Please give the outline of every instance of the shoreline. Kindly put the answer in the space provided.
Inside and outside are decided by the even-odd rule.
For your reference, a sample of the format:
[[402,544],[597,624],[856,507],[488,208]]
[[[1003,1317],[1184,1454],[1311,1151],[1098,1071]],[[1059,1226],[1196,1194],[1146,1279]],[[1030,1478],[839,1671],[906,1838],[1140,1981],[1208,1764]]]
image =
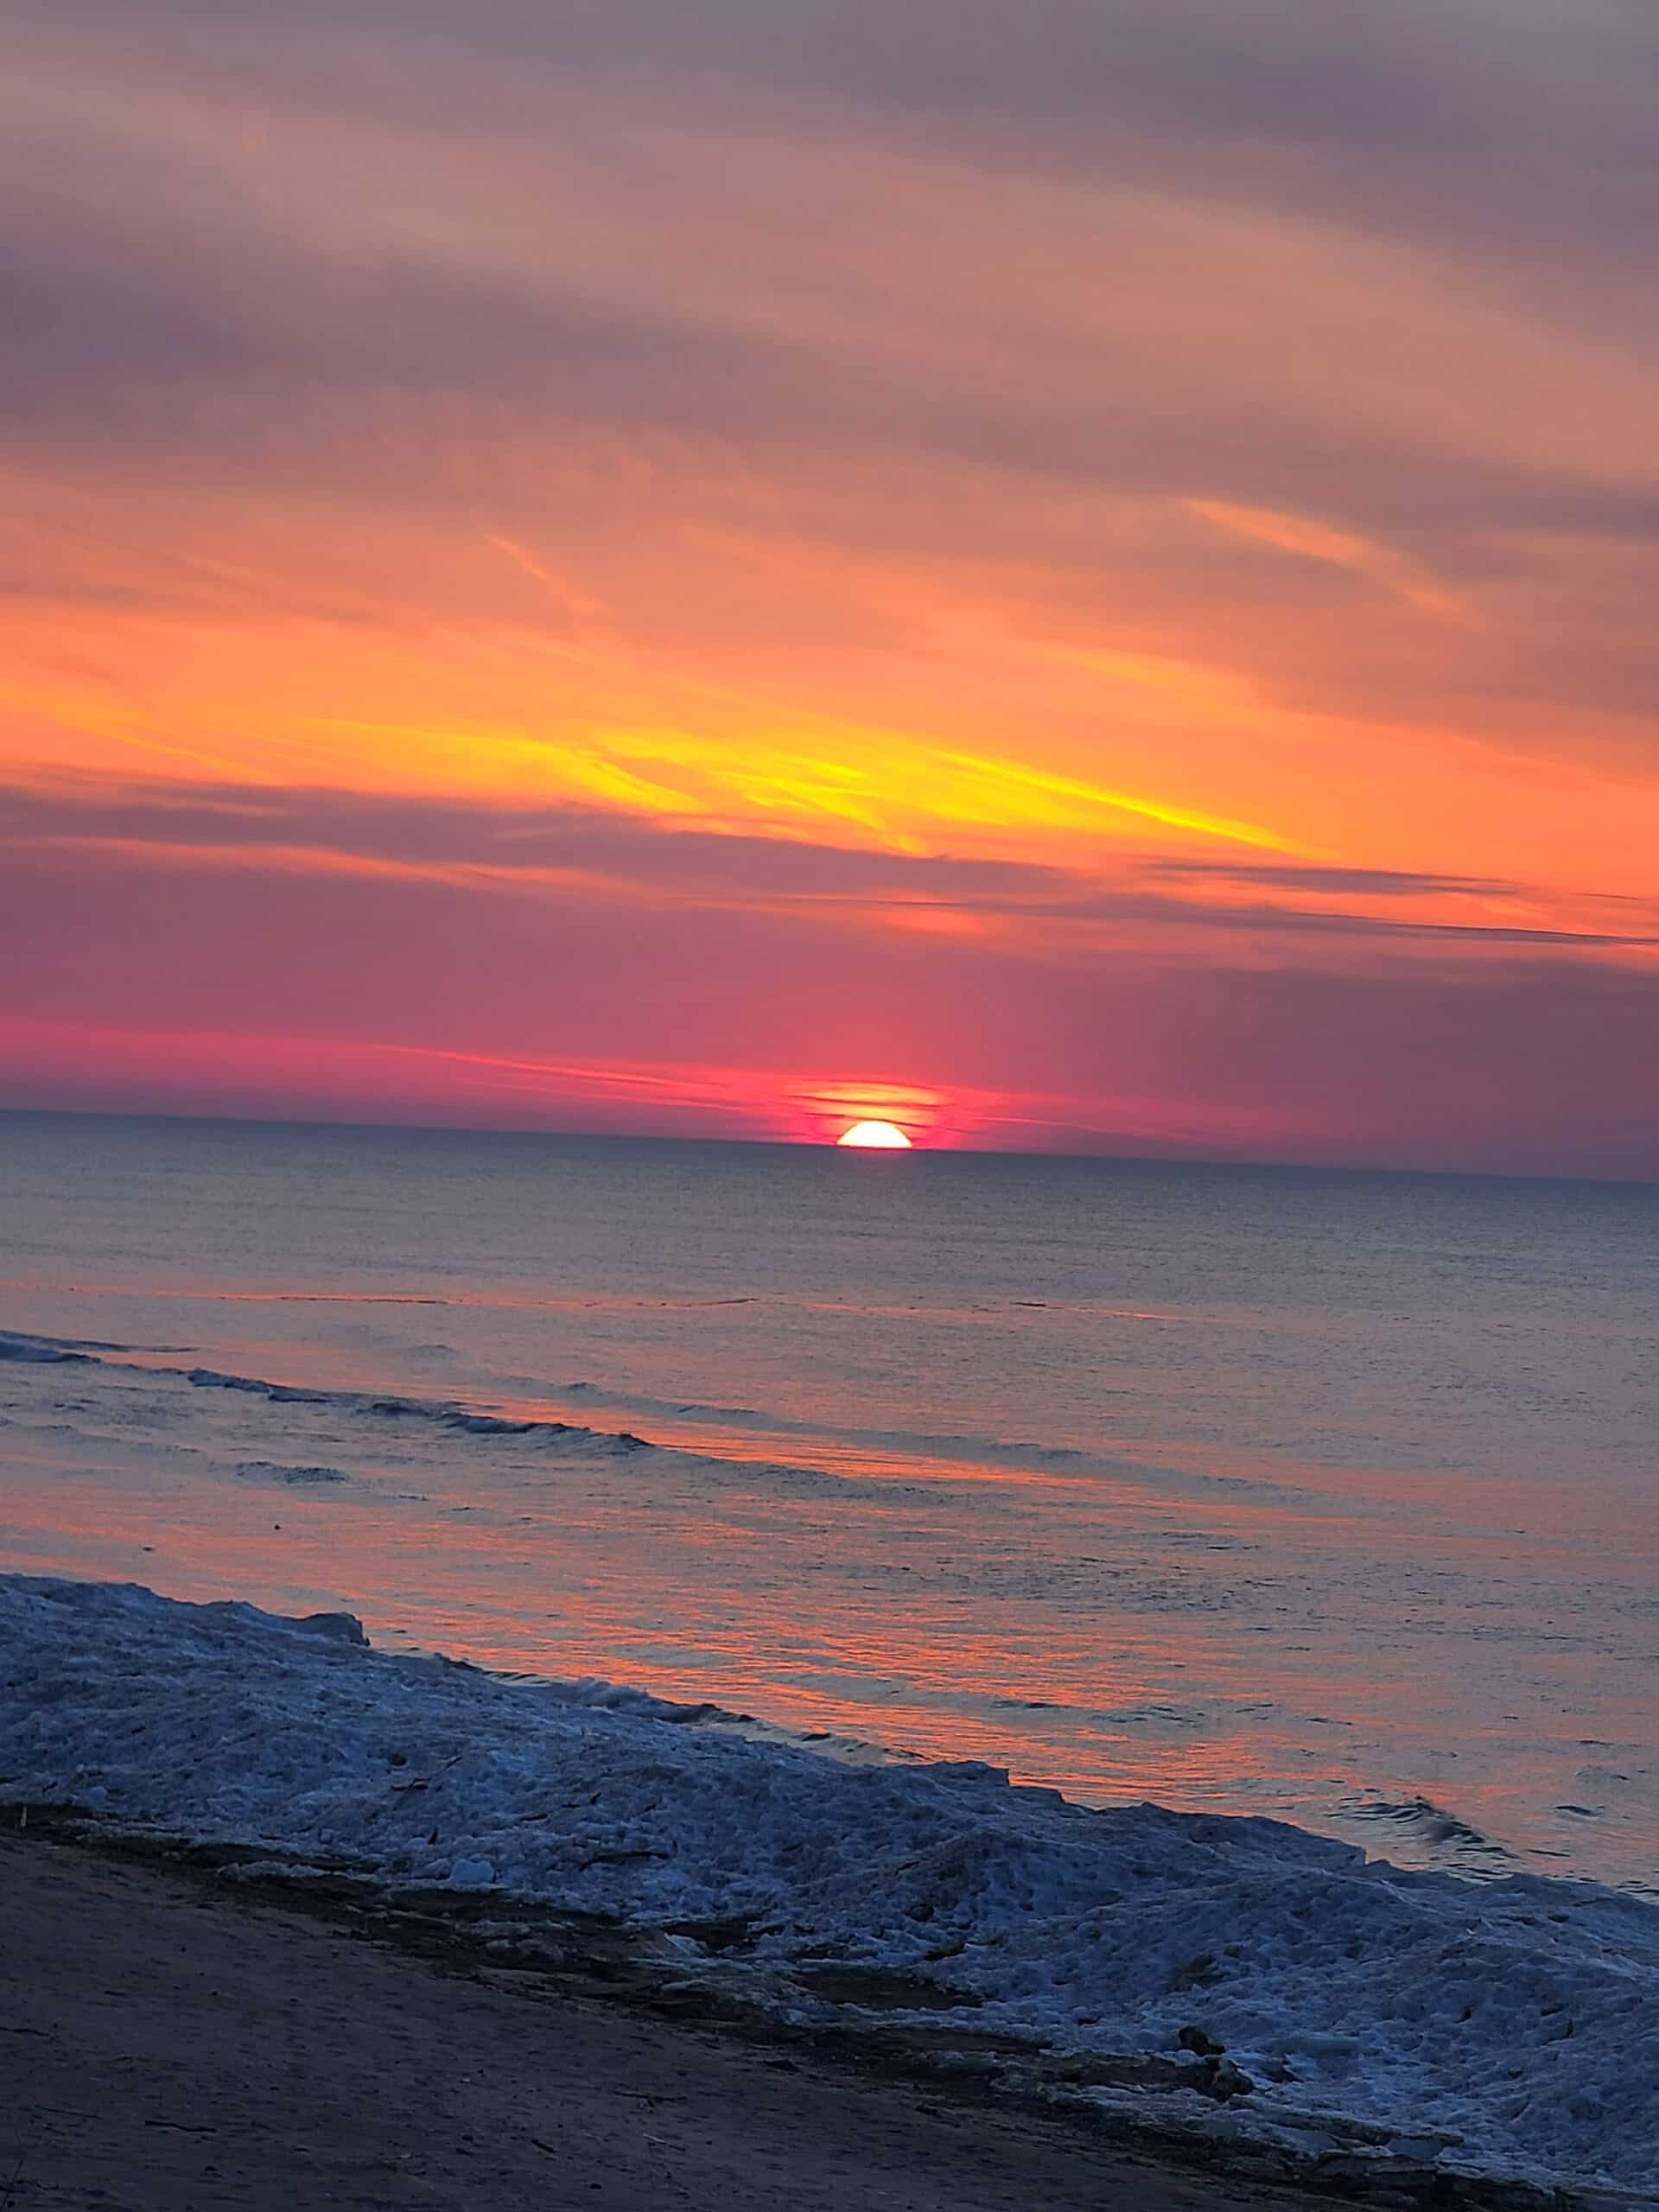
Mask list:
[[[652,1974],[619,1931],[595,1925],[504,1942],[455,1899],[367,1893],[347,1880],[257,1868],[232,1850],[126,1834],[55,1807],[0,1806],[0,1942],[16,1991],[0,2031],[0,2167],[16,2209],[103,2202],[93,2173],[120,2175],[119,2202],[138,2212],[339,2201],[366,2207],[443,2203],[433,2180],[488,2188],[494,2212],[545,2206],[554,2160],[569,2202],[726,2212],[883,2202],[895,2183],[920,2212],[1071,2212],[1125,2190],[1141,2212],[1314,2212],[1337,2202],[1500,2212],[1627,2212],[1654,2200],[1612,2190],[1559,2190],[1450,2176],[1398,2161],[1330,2153],[1316,2165],[1284,2162],[1008,2082],[957,2035],[938,2047],[713,2010]],[[519,2102],[518,2139],[470,2125],[463,2110],[420,2109],[414,2082],[435,2066],[447,2081]],[[118,2084],[95,2113],[73,2092],[99,2044],[99,2072]],[[632,2157],[593,2151],[608,2126],[637,2138]],[[768,2179],[735,2187],[730,2163]],[[558,2121],[524,2117],[545,2103]]]
[[982,1766],[856,1767],[696,1726],[694,1715],[607,1685],[518,1681],[451,1662],[375,1652],[347,1616],[288,1620],[236,1603],[189,1606],[128,1586],[0,1578],[0,1831],[13,1848],[69,1840],[105,1861],[158,1863],[243,1903],[273,1902],[453,1967],[526,1978],[569,1997],[595,1994],[778,2052],[932,2082],[1231,2175],[1412,2203],[1517,2206],[1653,2202],[1659,2082],[1644,2079],[1644,2051],[1659,2041],[1659,1914],[1616,1893],[1527,1877],[1491,1887],[1398,1870],[1280,1823],[1171,1814],[1147,1804],[1090,1811]]
[[664,2020],[513,1976],[477,1957],[420,1958],[272,1899],[205,1885],[197,1872],[12,1833],[0,1835],[0,1940],[12,1985],[0,2033],[0,2192],[15,2212],[118,2204],[124,2212],[287,2212],[294,2205],[543,2212],[550,2202],[623,2212],[830,2212],[849,2203],[905,2204],[920,2212],[1086,2212],[1116,2186],[1149,2212],[1207,2212],[1243,2201],[1272,2212],[1287,2202],[1272,2192],[1216,2185],[1071,2138],[1062,2128],[741,2045],[697,2024]]

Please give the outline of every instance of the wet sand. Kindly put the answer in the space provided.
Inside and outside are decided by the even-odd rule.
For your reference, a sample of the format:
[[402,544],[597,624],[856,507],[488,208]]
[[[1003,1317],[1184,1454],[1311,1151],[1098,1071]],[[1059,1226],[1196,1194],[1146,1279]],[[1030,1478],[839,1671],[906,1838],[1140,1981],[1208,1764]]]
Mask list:
[[1160,2166],[1042,2120],[955,2103],[935,2090],[791,2058],[690,2024],[656,2021],[604,2002],[505,1986],[509,1979],[391,1951],[278,1905],[244,1900],[193,1876],[22,1836],[0,1840],[0,2211],[300,2212],[312,2206],[516,2212],[582,2206],[596,2212],[843,2212],[860,2206],[917,2212],[1217,2212],[1224,2206],[1307,2212],[1321,2200]]

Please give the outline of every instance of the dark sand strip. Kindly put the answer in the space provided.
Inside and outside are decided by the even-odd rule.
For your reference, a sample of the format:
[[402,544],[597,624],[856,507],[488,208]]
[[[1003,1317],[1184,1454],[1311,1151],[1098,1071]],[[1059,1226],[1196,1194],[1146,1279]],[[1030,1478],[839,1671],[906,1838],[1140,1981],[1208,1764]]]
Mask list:
[[1160,2167],[1040,2120],[954,2105],[925,2088],[869,2080],[844,2067],[820,2069],[681,2023],[658,2023],[594,2000],[523,1992],[372,1945],[287,1910],[219,1893],[199,1878],[23,1837],[0,1840],[0,2211],[305,2212],[312,2206],[516,2212],[578,2206],[601,2212],[1216,2212],[1223,2205],[1309,2212],[1319,2201]]

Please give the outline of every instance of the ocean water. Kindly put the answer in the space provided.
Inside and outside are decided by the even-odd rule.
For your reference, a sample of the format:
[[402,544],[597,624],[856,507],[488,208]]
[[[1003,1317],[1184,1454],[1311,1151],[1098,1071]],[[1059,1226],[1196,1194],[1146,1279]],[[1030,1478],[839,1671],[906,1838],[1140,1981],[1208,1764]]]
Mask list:
[[842,1758],[985,1759],[1087,1803],[1273,1814],[1403,1863],[1479,1875],[1533,1870],[1659,1891],[1659,1189],[1107,1161],[0,1115],[0,1566],[296,1611],[347,1607],[384,1646],[435,1649],[514,1673],[612,1678],[810,1738]]

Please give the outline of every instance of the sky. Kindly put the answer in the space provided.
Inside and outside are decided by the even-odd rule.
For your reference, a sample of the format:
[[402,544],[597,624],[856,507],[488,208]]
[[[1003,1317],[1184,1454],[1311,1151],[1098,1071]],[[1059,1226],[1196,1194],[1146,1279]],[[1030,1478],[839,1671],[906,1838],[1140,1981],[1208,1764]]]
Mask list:
[[873,1115],[933,1144],[1659,1178],[1659,12],[1638,0],[12,0],[0,86],[0,1103],[823,1140]]

